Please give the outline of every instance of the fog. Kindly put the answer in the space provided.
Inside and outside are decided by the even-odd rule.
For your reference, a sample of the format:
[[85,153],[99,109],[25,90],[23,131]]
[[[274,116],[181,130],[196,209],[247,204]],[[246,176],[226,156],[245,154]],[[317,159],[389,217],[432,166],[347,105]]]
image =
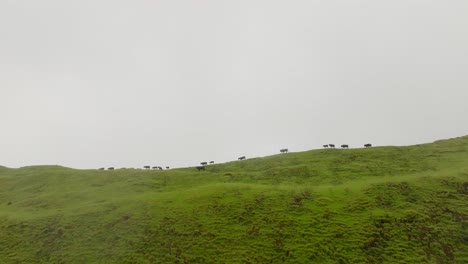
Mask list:
[[468,33],[468,1],[403,0],[387,1],[364,0],[294,1],[223,1],[150,1],[146,0],[124,1],[107,0],[63,1],[56,0],[30,1],[7,0],[0,3],[0,165],[15,167],[42,164],[55,164],[77,168],[162,166],[181,167],[198,165],[202,161],[227,162],[245,154],[246,158],[277,154],[282,147],[294,152],[320,148],[324,143],[347,144],[353,149],[368,143],[378,146],[419,144],[468,134]]

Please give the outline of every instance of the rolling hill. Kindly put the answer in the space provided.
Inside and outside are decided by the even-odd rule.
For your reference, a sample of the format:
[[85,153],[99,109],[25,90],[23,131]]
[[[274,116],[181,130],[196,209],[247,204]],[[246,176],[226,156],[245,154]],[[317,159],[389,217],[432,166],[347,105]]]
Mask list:
[[325,149],[283,154],[207,166],[205,171],[188,168],[161,171],[125,169],[111,171],[79,170],[56,166],[34,166],[15,169],[0,167],[0,263],[340,263],[468,263],[468,136],[400,148],[392,146],[355,149]]

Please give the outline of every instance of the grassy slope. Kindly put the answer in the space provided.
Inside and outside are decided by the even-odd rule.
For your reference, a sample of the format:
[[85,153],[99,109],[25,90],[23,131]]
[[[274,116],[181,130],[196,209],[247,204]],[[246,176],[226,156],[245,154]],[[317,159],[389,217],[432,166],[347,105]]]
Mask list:
[[205,172],[197,172],[194,168],[165,171],[123,170],[110,171],[76,170],[55,166],[40,166],[11,169],[0,167],[0,263],[249,263],[468,263],[468,136],[408,147],[384,147],[346,150],[328,149],[285,154],[209,166]]

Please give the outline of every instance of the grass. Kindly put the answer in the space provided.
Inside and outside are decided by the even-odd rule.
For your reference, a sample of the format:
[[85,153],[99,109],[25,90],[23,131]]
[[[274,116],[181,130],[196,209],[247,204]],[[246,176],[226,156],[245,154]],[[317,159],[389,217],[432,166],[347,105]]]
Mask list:
[[340,263],[468,263],[468,136],[426,144],[404,147],[377,147],[365,149],[327,149],[284,154],[208,166],[206,170],[199,172],[194,168],[154,171],[126,169],[111,171],[77,170],[56,166],[38,166],[15,169],[0,167],[0,263]]

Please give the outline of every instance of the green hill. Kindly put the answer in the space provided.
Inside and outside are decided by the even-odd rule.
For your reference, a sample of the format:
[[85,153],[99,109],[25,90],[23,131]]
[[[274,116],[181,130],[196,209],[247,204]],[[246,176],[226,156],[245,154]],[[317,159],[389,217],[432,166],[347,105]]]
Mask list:
[[284,154],[208,166],[205,171],[198,172],[195,168],[154,171],[127,169],[111,171],[77,170],[56,166],[35,166],[16,169],[0,168],[0,263],[340,263],[468,263],[468,136],[426,144],[404,147],[379,147],[343,150],[339,149],[326,149]]

